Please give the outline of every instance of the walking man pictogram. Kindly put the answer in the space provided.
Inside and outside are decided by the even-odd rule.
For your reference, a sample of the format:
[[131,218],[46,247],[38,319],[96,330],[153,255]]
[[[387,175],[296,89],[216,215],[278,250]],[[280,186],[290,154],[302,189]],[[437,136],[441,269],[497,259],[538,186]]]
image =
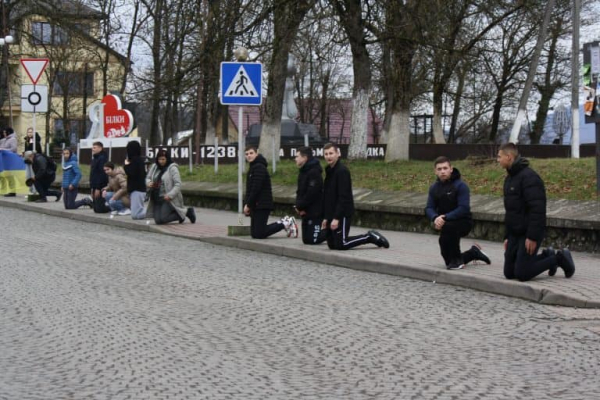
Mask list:
[[254,93],[246,88],[246,83],[248,82],[248,78],[244,75],[244,71],[240,70],[238,74],[239,78],[236,82],[237,85],[235,89],[236,90],[230,91],[230,96],[236,94],[241,95],[248,94],[254,96]]

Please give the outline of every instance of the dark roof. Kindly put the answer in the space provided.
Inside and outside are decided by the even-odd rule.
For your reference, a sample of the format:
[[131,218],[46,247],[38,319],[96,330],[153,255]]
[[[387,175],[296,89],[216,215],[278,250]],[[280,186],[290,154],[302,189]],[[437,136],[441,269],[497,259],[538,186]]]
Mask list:
[[79,19],[105,19],[109,17],[105,14],[85,5],[81,1],[67,0],[23,0],[16,4],[14,9],[15,15],[22,17],[31,14],[37,14],[57,18],[55,19],[75,17]]

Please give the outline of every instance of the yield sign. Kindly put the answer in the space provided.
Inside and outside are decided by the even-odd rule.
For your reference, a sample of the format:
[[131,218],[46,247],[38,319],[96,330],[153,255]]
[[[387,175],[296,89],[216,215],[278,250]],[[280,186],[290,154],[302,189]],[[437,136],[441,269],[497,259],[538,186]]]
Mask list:
[[29,77],[34,85],[37,83],[46,67],[49,62],[49,59],[46,58],[42,59],[21,59],[20,61],[27,73]]

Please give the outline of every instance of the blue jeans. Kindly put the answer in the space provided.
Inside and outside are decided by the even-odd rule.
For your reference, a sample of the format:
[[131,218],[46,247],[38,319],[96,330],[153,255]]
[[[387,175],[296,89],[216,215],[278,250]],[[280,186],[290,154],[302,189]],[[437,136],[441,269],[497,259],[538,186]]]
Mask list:
[[114,192],[106,192],[105,200],[112,211],[120,211],[126,208],[121,200],[113,200],[112,197],[114,196]]

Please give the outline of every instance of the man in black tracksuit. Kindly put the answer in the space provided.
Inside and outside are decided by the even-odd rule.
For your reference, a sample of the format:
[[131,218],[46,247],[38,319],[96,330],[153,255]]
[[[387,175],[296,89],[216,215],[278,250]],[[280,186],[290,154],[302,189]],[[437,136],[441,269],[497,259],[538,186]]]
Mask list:
[[253,146],[248,146],[245,151],[246,160],[250,163],[250,167],[247,173],[246,192],[244,203],[244,214],[251,217],[251,237],[257,239],[263,239],[285,229],[289,236],[297,237],[297,227],[294,218],[287,216],[280,220],[271,224],[267,224],[270,212],[274,208],[271,183],[267,168],[267,161],[262,155],[258,153],[257,148]]
[[297,151],[295,159],[296,164],[299,168],[298,182],[296,196],[295,209],[302,218],[302,239],[304,244],[319,244],[326,240],[326,231],[321,229],[322,217],[322,207],[323,187],[322,168],[318,160],[313,157],[313,151],[311,147],[300,147]]
[[442,256],[448,269],[462,269],[464,265],[474,260],[480,260],[488,264],[492,262],[481,250],[480,245],[474,245],[468,250],[462,253],[460,249],[460,239],[468,234],[473,226],[470,208],[470,191],[468,185],[462,181],[459,169],[453,168],[448,157],[440,156],[434,162],[434,169],[437,179],[435,183],[431,185],[428,195],[427,205],[425,209],[426,214],[436,230],[440,231],[439,243]]
[[538,174],[529,167],[529,162],[520,156],[516,146],[512,143],[507,143],[500,146],[497,157],[498,163],[507,170],[503,191],[504,197],[506,234],[504,243],[505,255],[504,274],[507,279],[517,279],[521,281],[526,281],[548,270],[551,277],[557,272],[557,266],[563,269],[566,277],[570,278],[575,273],[575,266],[569,250],[565,249],[555,252],[553,248],[549,247],[537,255],[538,250],[544,237],[546,222],[546,197],[544,183]]
[[92,158],[90,168],[90,172],[89,181],[93,203],[94,212],[101,213],[106,213],[111,211],[105,204],[104,198],[102,198],[102,189],[108,185],[108,177],[104,171],[104,164],[109,160],[104,150],[102,142],[97,141],[92,144]]
[[361,245],[369,243],[375,244],[379,247],[389,248],[389,241],[378,232],[371,230],[367,234],[355,236],[348,236],[354,207],[351,178],[349,170],[339,161],[340,155],[339,149],[335,144],[329,143],[324,146],[324,157],[328,165],[326,169],[326,177],[324,182],[323,205],[323,216],[322,229],[327,229],[327,243],[330,249],[345,250]]

